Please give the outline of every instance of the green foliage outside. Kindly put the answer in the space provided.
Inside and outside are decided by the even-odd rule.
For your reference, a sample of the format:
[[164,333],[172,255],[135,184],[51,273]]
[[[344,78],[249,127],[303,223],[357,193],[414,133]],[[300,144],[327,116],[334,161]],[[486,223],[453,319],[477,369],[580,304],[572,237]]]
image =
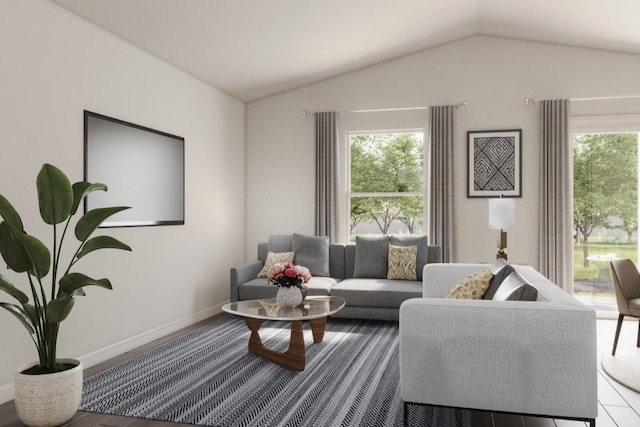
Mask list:
[[[574,166],[574,226],[576,233],[576,243],[580,245],[575,250],[581,252],[582,268],[589,269],[588,255],[598,253],[599,248],[594,247],[590,252],[591,234],[597,228],[619,229],[625,232],[627,244],[631,243],[632,238],[638,227],[637,211],[638,207],[638,168],[638,136],[635,132],[626,134],[592,134],[576,136],[573,144]],[[611,221],[613,217],[619,218],[622,224],[614,227]]]
[[[423,209],[423,142],[420,134],[408,133],[383,133],[379,134],[369,134],[351,135],[350,142],[351,178],[350,182],[352,197],[350,201],[350,232],[360,223],[375,222],[381,234],[388,234],[389,229],[394,222],[401,222],[409,233],[413,233],[422,227]],[[394,196],[389,193],[414,193],[414,195]],[[371,193],[387,193],[380,196],[372,196]]]

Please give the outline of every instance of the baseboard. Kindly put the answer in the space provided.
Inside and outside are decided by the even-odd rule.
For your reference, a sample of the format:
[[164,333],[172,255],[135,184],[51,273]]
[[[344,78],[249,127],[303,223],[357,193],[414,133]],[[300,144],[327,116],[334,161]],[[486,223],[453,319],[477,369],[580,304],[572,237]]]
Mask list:
[[[108,346],[77,358],[87,368],[103,362],[131,350],[186,327],[222,312],[221,306],[225,303],[221,303],[190,315],[132,337],[117,343]],[[14,396],[14,382],[0,386],[0,404],[13,400]]]

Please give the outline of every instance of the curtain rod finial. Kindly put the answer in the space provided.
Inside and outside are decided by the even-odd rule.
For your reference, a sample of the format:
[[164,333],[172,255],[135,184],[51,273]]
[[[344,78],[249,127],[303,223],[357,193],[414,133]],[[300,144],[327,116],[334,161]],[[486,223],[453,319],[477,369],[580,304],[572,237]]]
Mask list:
[[300,111],[303,116],[309,116],[313,114],[314,113],[308,110],[304,109]]
[[524,100],[525,105],[535,105],[536,103],[535,99],[529,97],[525,97]]

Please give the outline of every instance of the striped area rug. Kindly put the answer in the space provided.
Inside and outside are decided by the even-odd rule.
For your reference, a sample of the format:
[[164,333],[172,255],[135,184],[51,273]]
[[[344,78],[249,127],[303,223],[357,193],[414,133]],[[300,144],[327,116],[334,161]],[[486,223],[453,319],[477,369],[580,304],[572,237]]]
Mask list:
[[[308,324],[304,324],[307,362],[305,371],[297,372],[280,367],[248,352],[247,346],[250,333],[241,317],[227,316],[85,380],[81,408],[85,411],[218,427],[291,426],[402,426],[403,409],[399,385],[398,324],[394,322],[338,319],[329,319],[323,342],[315,345]],[[418,406],[411,406],[409,425],[422,426],[462,426],[471,424],[469,412]],[[266,322],[259,331],[266,347],[285,352],[289,339],[289,322]]]

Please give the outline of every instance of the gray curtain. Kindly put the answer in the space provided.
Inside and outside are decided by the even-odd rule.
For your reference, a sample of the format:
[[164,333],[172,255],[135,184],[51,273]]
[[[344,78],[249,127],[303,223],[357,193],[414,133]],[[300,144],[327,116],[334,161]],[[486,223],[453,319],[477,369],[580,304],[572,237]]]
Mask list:
[[456,106],[436,106],[430,108],[430,170],[429,233],[430,241],[442,247],[443,255],[443,262],[455,262],[457,258],[457,243],[455,221],[455,199],[454,195],[455,183],[455,160],[454,156],[456,136]]
[[569,292],[573,291],[573,175],[573,154],[569,131],[570,102],[567,98],[557,100],[545,100],[540,102],[540,172],[539,227],[539,271],[559,286]]
[[316,172],[315,185],[315,235],[320,236],[328,236],[331,242],[336,242],[338,238],[337,213],[338,149],[338,112],[316,112],[315,117]]

